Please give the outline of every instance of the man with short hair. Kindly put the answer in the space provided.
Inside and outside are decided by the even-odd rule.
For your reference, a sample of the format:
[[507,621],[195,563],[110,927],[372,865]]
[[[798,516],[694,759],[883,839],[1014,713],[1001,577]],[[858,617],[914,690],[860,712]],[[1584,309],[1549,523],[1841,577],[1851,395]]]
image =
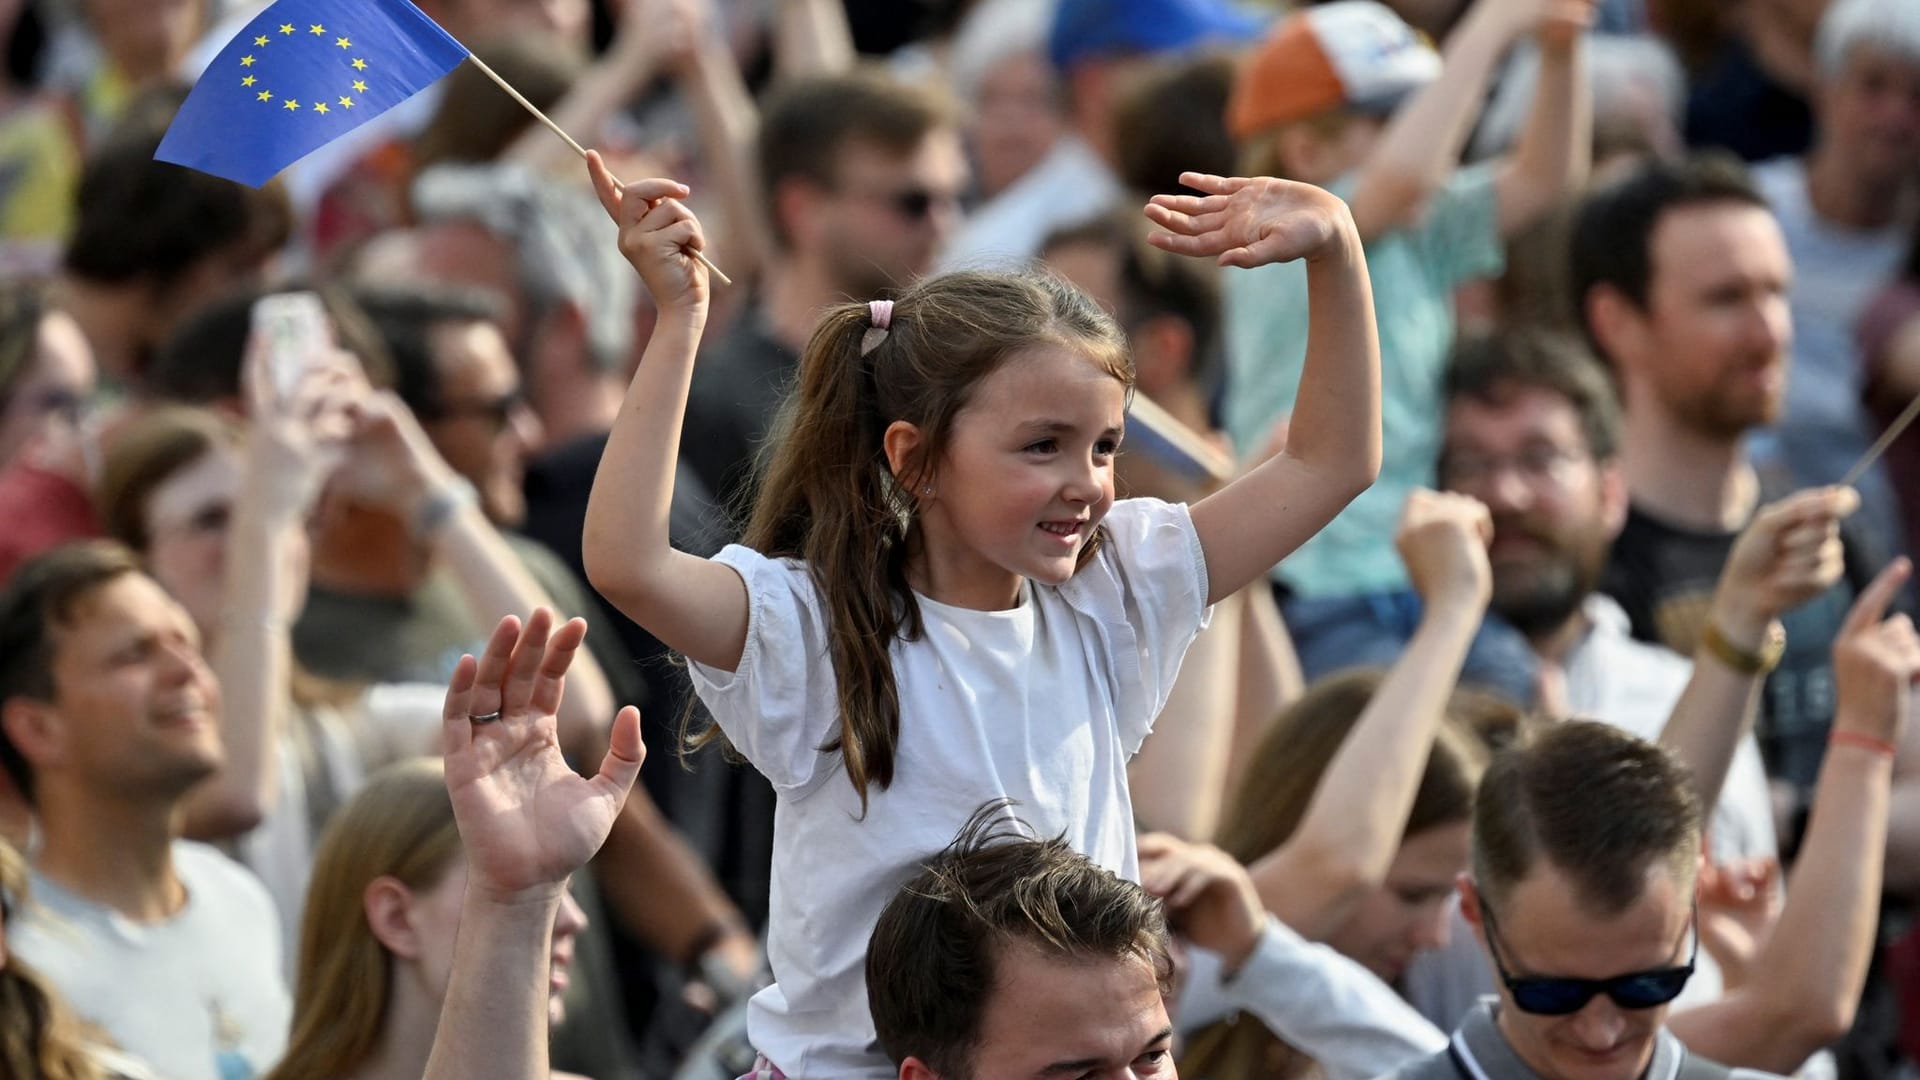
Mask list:
[[179,806],[190,791],[222,766],[219,686],[202,655],[192,618],[143,572],[131,551],[108,541],[90,541],[59,547],[24,564],[0,598],[0,764],[36,809],[43,843],[34,856],[31,903],[15,913],[6,944],[43,973],[84,1018],[102,1028],[116,1043],[176,1080],[223,1080],[260,1075],[276,1062],[285,1044],[291,1005],[282,979],[278,920],[268,893],[250,874],[212,848],[178,839]]
[[1770,775],[1781,784],[1792,808],[1782,837],[1789,850],[1812,791],[1834,712],[1834,673],[1828,648],[1851,600],[1879,562],[1870,540],[1848,524],[1841,527],[1847,566],[1840,582],[1782,617],[1785,644],[1777,655],[1762,626],[1737,627],[1713,621],[1711,597],[1737,537],[1764,503],[1792,489],[1785,478],[1757,470],[1745,447],[1748,433],[1777,419],[1782,406],[1792,321],[1787,299],[1793,268],[1779,224],[1737,161],[1705,156],[1674,162],[1653,162],[1589,197],[1577,213],[1572,246],[1572,294],[1584,331],[1621,386],[1623,411],[1619,461],[1628,497],[1628,509],[1600,585],[1627,613],[1634,636],[1691,656],[1702,646],[1751,671],[1768,670],[1757,733]]
[[[1494,760],[1475,795],[1472,871],[1460,879],[1462,912],[1499,976],[1499,996],[1484,1000],[1460,1023],[1446,1051],[1394,1073],[1395,1080],[1688,1080],[1729,1075],[1698,1053],[1703,1026],[1694,1021],[1754,1006],[1732,998],[1774,993],[1771,982],[1791,978],[1778,952],[1813,952],[1815,964],[1834,963],[1842,1000],[1820,1005],[1843,1031],[1866,975],[1869,948],[1822,948],[1823,922],[1844,923],[1846,938],[1870,945],[1894,754],[1910,710],[1909,687],[1920,670],[1920,640],[1906,615],[1886,616],[1889,602],[1912,568],[1902,560],[1878,575],[1850,610],[1832,647],[1841,678],[1832,747],[1824,762],[1802,870],[1815,879],[1850,874],[1858,867],[1864,903],[1850,901],[1841,911],[1790,901],[1755,962],[1751,982],[1727,1000],[1690,1011],[1686,1048],[1668,1024],[1670,1007],[1690,981],[1699,958],[1696,876],[1703,841],[1701,811],[1692,776],[1666,751],[1600,722],[1576,721],[1547,725]],[[1725,1046],[1715,1057],[1753,1054],[1751,1038]],[[1764,1023],[1792,1014],[1777,1007],[1759,1009]]]
[[763,108],[757,152],[764,204],[769,215],[775,249],[760,293],[724,336],[704,349],[692,381],[680,455],[724,509],[741,517],[753,457],[792,381],[799,357],[823,310],[834,303],[871,300],[904,288],[932,267],[935,254],[959,222],[968,169],[950,102],[931,91],[868,70],[797,80],[777,90]]
[[1173,976],[1169,918],[1197,952],[1189,978],[1217,1016],[1244,1011],[1314,1058],[1332,1080],[1361,1080],[1438,1047],[1442,1037],[1372,974],[1326,946],[1308,943],[1264,911],[1248,871],[1219,849],[1152,834],[1141,841],[1142,875],[1162,895],[1180,895],[1168,907],[1140,886],[1121,879],[1059,841],[1036,838],[1000,801],[983,805],[949,846],[900,887],[875,924],[866,959],[867,993],[879,1045],[905,1080],[1043,1080],[1070,1075],[1175,1076],[1168,994]]

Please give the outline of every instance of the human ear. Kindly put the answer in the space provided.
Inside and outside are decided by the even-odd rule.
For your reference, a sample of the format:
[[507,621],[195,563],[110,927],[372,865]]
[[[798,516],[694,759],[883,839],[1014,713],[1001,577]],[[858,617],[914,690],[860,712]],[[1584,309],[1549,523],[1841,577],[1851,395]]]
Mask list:
[[1602,464],[1600,474],[1602,518],[1605,534],[1610,542],[1618,538],[1623,529],[1628,515],[1630,500],[1623,471],[1615,461]]
[[1469,873],[1463,872],[1456,877],[1456,886],[1462,918],[1474,929],[1476,936],[1485,941],[1484,916],[1480,895]]
[[65,726],[51,705],[25,696],[16,696],[6,700],[0,707],[0,730],[26,761],[36,769],[59,763],[65,756]]
[[901,1064],[898,1080],[938,1080],[938,1074],[927,1065],[915,1057],[910,1056]]
[[887,458],[889,469],[899,484],[913,492],[922,492],[934,482],[933,471],[929,463],[924,461],[925,436],[918,426],[907,421],[898,420],[889,424],[883,436],[883,449]]
[[1619,366],[1630,364],[1637,351],[1633,346],[1640,335],[1643,316],[1637,305],[1610,283],[1593,286],[1582,301],[1586,321],[1602,354],[1601,361]]
[[412,908],[415,898],[411,889],[390,875],[383,875],[368,884],[363,894],[363,907],[371,933],[386,950],[403,959],[413,960],[418,958],[420,950],[417,932],[412,924]]

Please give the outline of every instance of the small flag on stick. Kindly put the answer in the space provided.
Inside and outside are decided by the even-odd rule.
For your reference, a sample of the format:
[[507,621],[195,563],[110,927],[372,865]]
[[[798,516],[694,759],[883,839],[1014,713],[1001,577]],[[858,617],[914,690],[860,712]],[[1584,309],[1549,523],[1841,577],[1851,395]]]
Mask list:
[[[583,148],[409,0],[277,0],[246,25],[207,68],[174,119],[154,157],[258,188],[295,161],[419,93],[467,59],[584,157]],[[700,252],[692,252],[723,284],[730,281]]]

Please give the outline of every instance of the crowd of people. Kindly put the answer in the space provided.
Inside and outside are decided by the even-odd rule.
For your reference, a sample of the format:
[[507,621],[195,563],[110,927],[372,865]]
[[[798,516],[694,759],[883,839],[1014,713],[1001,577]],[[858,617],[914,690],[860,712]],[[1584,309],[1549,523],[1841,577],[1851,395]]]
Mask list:
[[[190,87],[228,78],[221,50],[271,8],[261,0],[0,0],[0,1077],[93,1080],[1061,1078],[1623,1080],[1920,1076],[1920,645],[1910,554],[1919,553],[1920,1],[1901,0],[416,0],[525,102],[470,63],[251,188],[154,158]],[[584,162],[526,104],[590,148]]]

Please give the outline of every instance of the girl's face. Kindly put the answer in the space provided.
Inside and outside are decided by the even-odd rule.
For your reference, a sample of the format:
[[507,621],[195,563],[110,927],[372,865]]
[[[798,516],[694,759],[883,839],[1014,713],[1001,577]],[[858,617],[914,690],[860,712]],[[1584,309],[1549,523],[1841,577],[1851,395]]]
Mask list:
[[[439,883],[412,896],[408,914],[418,945],[416,960],[420,976],[433,999],[443,1002],[448,989],[467,878],[467,865],[464,856],[459,856]],[[584,912],[568,891],[564,896],[553,926],[550,959],[548,1012],[550,1024],[558,1025],[565,1017],[564,997],[569,984],[569,972],[578,935],[588,925]]]
[[1430,827],[1404,840],[1381,886],[1371,892],[1345,925],[1329,938],[1327,943],[1389,982],[1395,982],[1418,953],[1447,945],[1456,878],[1468,867],[1470,852],[1470,825],[1465,822]]
[[1080,554],[1114,501],[1114,464],[1124,425],[1125,393],[1123,385],[1080,350],[1049,343],[1017,352],[974,387],[970,403],[955,416],[943,455],[922,486],[932,486],[934,495],[920,494],[923,547],[915,570],[915,587],[938,602],[986,610],[1004,609],[1016,603],[1023,577],[1056,586],[1076,571]]

